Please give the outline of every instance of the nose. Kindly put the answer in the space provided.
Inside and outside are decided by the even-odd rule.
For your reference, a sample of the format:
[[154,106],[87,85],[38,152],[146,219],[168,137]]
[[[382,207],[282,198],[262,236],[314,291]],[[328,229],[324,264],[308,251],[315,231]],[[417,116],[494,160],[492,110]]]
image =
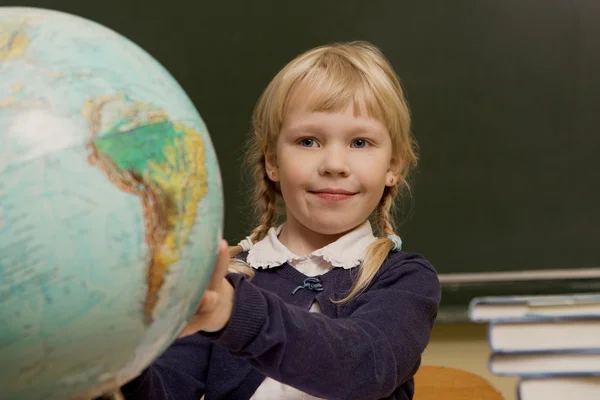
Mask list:
[[323,176],[348,176],[350,172],[349,157],[345,148],[335,146],[331,146],[321,153],[322,157],[319,169],[319,174]]

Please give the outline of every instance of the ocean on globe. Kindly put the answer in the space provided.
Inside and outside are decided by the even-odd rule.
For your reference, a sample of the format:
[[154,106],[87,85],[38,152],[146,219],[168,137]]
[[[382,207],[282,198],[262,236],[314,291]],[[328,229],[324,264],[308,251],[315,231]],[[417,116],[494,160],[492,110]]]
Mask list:
[[182,88],[166,70],[146,52],[121,35],[94,22],[67,13],[31,8],[0,7],[0,399],[18,400],[91,398],[113,390],[139,374],[174,341],[177,335],[194,312],[211,277],[222,232],[223,208],[221,178],[215,152],[203,120]]

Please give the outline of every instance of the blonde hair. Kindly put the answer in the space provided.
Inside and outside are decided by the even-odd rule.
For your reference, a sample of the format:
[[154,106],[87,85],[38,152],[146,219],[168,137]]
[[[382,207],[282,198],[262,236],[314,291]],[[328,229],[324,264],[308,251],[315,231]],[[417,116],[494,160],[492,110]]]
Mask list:
[[[273,79],[260,97],[253,114],[253,127],[246,160],[254,182],[253,202],[259,224],[251,231],[250,238],[254,244],[263,238],[278,216],[277,203],[282,199],[280,189],[267,177],[265,161],[267,151],[275,147],[291,96],[297,87],[306,86],[316,89],[309,106],[312,111],[334,112],[343,110],[353,101],[356,110],[382,122],[390,132],[394,159],[400,164],[400,180],[393,186],[385,188],[381,199],[372,216],[378,234],[383,236],[369,246],[352,288],[347,296],[337,302],[346,302],[366,289],[395,244],[386,236],[395,234],[392,211],[397,195],[404,190],[410,191],[407,175],[417,165],[416,144],[410,132],[410,114],[400,82],[387,59],[378,48],[366,42],[358,41],[317,47],[298,56],[285,66]],[[229,251],[232,258],[230,270],[253,276],[252,269],[234,258],[243,250],[240,246],[232,246]]]

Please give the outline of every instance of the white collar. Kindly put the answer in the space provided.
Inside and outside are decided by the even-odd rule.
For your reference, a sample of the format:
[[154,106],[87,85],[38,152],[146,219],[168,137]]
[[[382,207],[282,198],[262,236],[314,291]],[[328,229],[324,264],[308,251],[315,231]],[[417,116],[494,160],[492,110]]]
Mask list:
[[358,266],[363,261],[366,249],[376,240],[369,221],[368,220],[352,231],[326,246],[304,257],[299,256],[293,253],[284,245],[279,241],[278,236],[281,231],[283,224],[278,227],[274,227],[270,228],[266,236],[256,244],[252,244],[249,238],[244,239],[239,245],[248,253],[246,261],[251,267],[260,269],[276,267],[295,260],[303,260],[313,257],[319,257],[329,263],[334,267],[340,267],[345,269],[349,269]]

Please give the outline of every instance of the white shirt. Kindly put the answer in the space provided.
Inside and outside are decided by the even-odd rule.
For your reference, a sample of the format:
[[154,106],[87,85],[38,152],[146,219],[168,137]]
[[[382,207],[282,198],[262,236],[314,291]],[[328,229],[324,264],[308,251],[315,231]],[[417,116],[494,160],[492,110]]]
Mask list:
[[[277,267],[287,262],[303,274],[311,277],[323,274],[336,267],[347,269],[357,267],[363,261],[366,250],[376,239],[369,222],[365,221],[362,225],[332,243],[305,256],[296,255],[280,242],[278,238],[283,225],[271,228],[265,237],[254,245],[247,239],[240,244],[248,253],[246,262],[252,267],[259,269]],[[267,377],[262,383],[250,400],[304,400],[319,399]],[[320,308],[315,301],[310,308],[310,312],[320,312]]]

